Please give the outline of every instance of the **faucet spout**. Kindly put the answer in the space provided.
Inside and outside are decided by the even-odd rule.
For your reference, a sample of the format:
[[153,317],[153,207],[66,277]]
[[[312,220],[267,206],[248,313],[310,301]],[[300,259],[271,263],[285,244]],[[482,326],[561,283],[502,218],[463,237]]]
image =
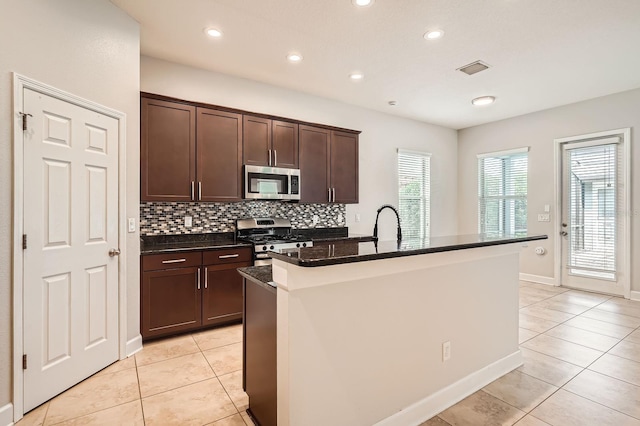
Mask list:
[[396,208],[389,204],[385,204],[378,209],[375,223],[373,233],[373,237],[376,242],[378,239],[377,235],[378,233],[378,222],[379,216],[382,210],[389,208],[395,213],[397,221],[397,240],[399,243],[402,239],[402,234],[399,214]]

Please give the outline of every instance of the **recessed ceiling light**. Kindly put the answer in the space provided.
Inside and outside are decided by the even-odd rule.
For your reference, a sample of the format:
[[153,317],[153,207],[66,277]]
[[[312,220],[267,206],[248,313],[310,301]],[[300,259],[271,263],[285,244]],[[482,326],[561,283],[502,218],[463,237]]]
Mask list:
[[428,31],[424,34],[424,38],[428,40],[433,40],[441,38],[444,34],[444,31],[440,30],[430,30],[432,31]]
[[388,104],[391,106],[395,106],[397,105],[397,101],[393,100],[389,101],[388,100]]
[[479,97],[472,100],[472,104],[476,106],[481,106],[488,105],[494,103],[496,98],[493,96],[481,96],[483,97]]
[[218,29],[214,28],[207,28],[206,30],[205,28],[205,33],[210,36],[214,38],[218,38],[222,37],[223,33]]
[[364,7],[372,5],[374,2],[374,0],[352,0],[352,3],[357,6],[362,7]]
[[287,55],[287,59],[291,62],[296,63],[302,61],[303,58],[301,54],[297,53],[291,53]]
[[354,72],[349,75],[349,76],[352,80],[359,81],[357,80],[362,80],[364,77],[363,73],[359,72]]

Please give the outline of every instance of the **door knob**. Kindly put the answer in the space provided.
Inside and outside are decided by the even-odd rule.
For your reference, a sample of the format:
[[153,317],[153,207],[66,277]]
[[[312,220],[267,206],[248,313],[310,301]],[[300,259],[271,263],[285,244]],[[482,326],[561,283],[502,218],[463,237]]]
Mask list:
[[562,227],[567,227],[567,224],[566,223],[562,223]]
[[569,234],[565,231],[561,231],[560,234],[562,236],[566,236]]
[[112,248],[114,249],[110,249],[108,253],[110,257],[114,257],[120,255],[121,252],[120,249],[118,249]]

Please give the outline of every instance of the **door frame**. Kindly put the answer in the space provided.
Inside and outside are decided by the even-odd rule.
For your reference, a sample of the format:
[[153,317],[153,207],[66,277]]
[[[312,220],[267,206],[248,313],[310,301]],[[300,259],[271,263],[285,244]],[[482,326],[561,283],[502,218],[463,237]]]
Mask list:
[[118,335],[119,359],[126,358],[126,308],[127,304],[126,277],[126,166],[125,150],[126,146],[126,114],[61,90],[14,72],[13,77],[13,149],[14,153],[13,170],[13,257],[12,261],[13,279],[13,403],[14,422],[24,416],[24,375],[22,367],[24,321],[23,316],[23,258],[22,239],[24,224],[24,193],[24,164],[23,147],[24,137],[22,126],[23,90],[29,89],[102,114],[118,120],[118,230],[118,244],[121,251],[118,261]]
[[563,148],[565,144],[582,140],[619,136],[623,145],[624,158],[623,162],[625,169],[623,176],[625,201],[624,222],[625,232],[623,244],[623,251],[620,255],[624,263],[623,271],[624,277],[623,283],[624,297],[629,299],[631,295],[630,280],[631,269],[630,256],[631,239],[630,235],[631,229],[631,142],[631,127],[554,139],[554,164],[555,168],[554,179],[555,210],[554,231],[554,281],[556,286],[562,285],[562,242],[559,236],[561,231],[562,213],[562,184]]

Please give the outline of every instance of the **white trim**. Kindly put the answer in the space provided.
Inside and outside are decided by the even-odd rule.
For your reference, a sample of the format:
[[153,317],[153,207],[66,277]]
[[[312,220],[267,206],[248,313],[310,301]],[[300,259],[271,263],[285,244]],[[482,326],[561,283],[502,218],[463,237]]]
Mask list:
[[411,424],[419,424],[429,419],[490,383],[517,368],[523,364],[521,352],[519,350],[473,373],[411,405],[375,424],[375,426],[403,426]]
[[400,153],[409,154],[419,155],[427,157],[431,157],[432,155],[432,153],[424,152],[422,151],[410,150],[399,148],[397,148],[397,153],[400,154]]
[[562,285],[562,254],[561,239],[557,237],[561,232],[562,210],[562,193],[561,189],[562,155],[564,144],[582,140],[605,140],[609,137],[621,137],[620,143],[623,143],[625,172],[624,176],[625,204],[624,225],[625,229],[622,256],[624,264],[623,273],[624,277],[623,286],[623,294],[626,299],[631,297],[631,217],[631,128],[622,128],[600,132],[554,139],[554,196],[555,202],[554,215],[556,219],[554,223],[554,274],[557,285]]
[[132,339],[128,340],[125,345],[125,356],[128,357],[133,355],[141,350],[142,350],[143,346],[142,341],[142,337],[140,334],[138,335]]
[[13,414],[14,410],[12,402],[0,407],[0,426],[11,426],[14,424],[13,421]]
[[630,291],[630,299],[636,301],[640,301],[640,291]]
[[483,158],[498,157],[507,156],[520,153],[525,153],[529,152],[530,148],[528,147],[521,147],[523,148],[518,148],[500,151],[484,153],[477,154],[477,158],[479,159]]
[[553,286],[559,286],[559,284],[554,277],[549,277],[530,274],[520,273],[518,278],[523,281],[538,283]]
[[608,138],[600,138],[587,140],[583,142],[576,142],[570,143],[570,147],[568,142],[563,145],[563,149],[566,150],[585,148],[602,145],[609,144],[618,144],[622,142],[621,138],[618,136],[614,137]]
[[119,246],[121,253],[119,260],[119,281],[118,285],[119,297],[119,335],[120,359],[126,358],[126,337],[127,329],[126,308],[127,304],[126,269],[126,188],[126,114],[42,83],[14,72],[13,77],[13,117],[14,182],[13,189],[14,194],[13,225],[13,370],[13,418],[16,422],[24,416],[24,379],[22,367],[23,337],[23,254],[22,245],[23,223],[23,208],[24,204],[23,189],[24,160],[22,147],[23,135],[20,112],[23,107],[23,93],[26,88],[108,116],[119,121],[119,159],[119,201],[118,224]]

